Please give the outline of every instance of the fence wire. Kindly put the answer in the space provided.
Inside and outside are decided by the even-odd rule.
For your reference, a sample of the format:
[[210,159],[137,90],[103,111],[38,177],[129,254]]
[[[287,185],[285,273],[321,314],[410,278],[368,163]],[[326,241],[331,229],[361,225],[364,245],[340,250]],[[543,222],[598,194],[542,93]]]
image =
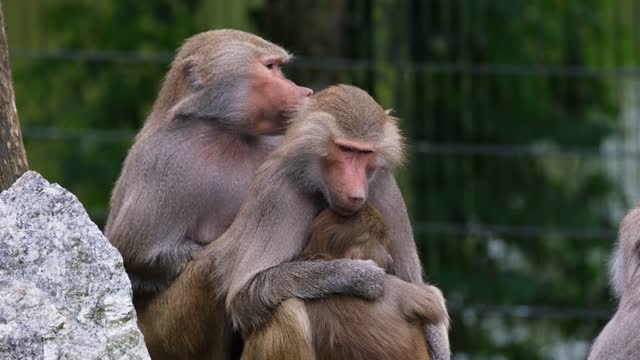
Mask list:
[[[534,226],[516,226],[505,224],[464,224],[442,223],[416,223],[413,230],[418,234],[475,236],[484,237],[504,237],[527,238],[560,237],[578,239],[615,239],[617,229]],[[583,148],[563,148],[523,144],[509,145],[457,144],[433,144],[426,142],[418,142],[408,146],[409,151],[445,156],[469,155],[517,157],[573,156],[586,157],[611,157],[616,158],[627,157],[631,158],[640,155],[637,151],[603,151],[599,149]],[[78,129],[49,127],[51,128],[23,128],[23,137],[28,140],[82,141],[97,142],[131,142],[136,134],[132,131],[118,130]],[[98,220],[106,221],[106,209],[92,209],[93,214]]]
[[[607,149],[584,147],[561,146],[549,144],[485,144],[451,143],[446,144],[418,141],[406,146],[410,152],[436,155],[459,156],[515,157],[588,157],[621,159],[625,158],[636,159],[640,158],[640,151],[635,149],[615,148]],[[102,142],[125,142],[132,141],[136,133],[132,131],[120,130],[107,130],[80,128],[38,127],[23,128],[23,135],[26,139],[41,140],[72,140],[77,141],[88,140]]]
[[[416,141],[408,146],[410,153],[444,156],[479,156],[512,158],[517,157],[537,158],[542,157],[570,157],[620,159],[637,159],[640,154],[638,150],[621,148],[609,149],[561,146],[546,144],[480,144],[458,143],[438,144],[425,141]],[[441,74],[455,74],[485,76],[534,76],[567,77],[635,78],[640,77],[640,68],[632,67],[598,68],[525,64],[467,64],[414,62],[393,64],[395,69],[402,71]],[[617,229],[597,228],[550,227],[541,225],[518,226],[500,224],[416,223],[413,230],[418,234],[470,236],[482,237],[543,238],[556,237],[578,239],[615,239]],[[451,304],[450,311],[461,316],[482,316],[495,314],[515,318],[538,319],[575,319],[591,321],[607,320],[613,312],[610,308],[561,307],[528,305]],[[166,52],[146,52],[98,50],[48,49],[18,49],[11,52],[12,60],[36,60],[82,62],[170,64],[174,54]],[[132,142],[135,131],[119,130],[79,129],[48,127],[30,127],[23,129],[24,140],[43,141],[84,141],[114,143]],[[333,58],[320,59],[299,57],[290,66],[302,69],[338,70],[378,70],[382,64],[369,60],[356,60]],[[106,221],[107,209],[90,209],[89,213],[95,219]]]
[[[494,76],[538,76],[563,77],[640,78],[640,67],[619,67],[599,68],[575,66],[553,66],[537,64],[476,64],[454,63],[404,62],[392,62],[396,70],[421,73],[475,75]],[[125,63],[148,63],[169,64],[173,59],[173,53],[165,52],[144,52],[103,50],[57,49],[17,49],[11,51],[11,58],[18,60],[44,60],[98,62]],[[314,58],[296,57],[290,66],[295,68],[321,70],[344,70],[357,71],[361,70],[374,71],[379,70],[382,65],[387,63],[364,59],[322,58]]]

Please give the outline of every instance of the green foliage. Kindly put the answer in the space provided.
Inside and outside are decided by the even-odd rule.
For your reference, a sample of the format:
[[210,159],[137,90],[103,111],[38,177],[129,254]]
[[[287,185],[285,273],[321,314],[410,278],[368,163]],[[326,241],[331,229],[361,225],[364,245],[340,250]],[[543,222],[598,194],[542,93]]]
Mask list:
[[[387,108],[394,108],[410,143],[519,145],[551,150],[567,147],[596,148],[619,129],[621,81],[582,70],[632,65],[635,38],[631,30],[634,20],[631,0],[591,0],[543,1],[339,0],[153,1],[24,0],[5,3],[12,51],[33,48],[91,51],[95,59],[45,59],[16,54],[13,63],[18,107],[23,128],[54,127],[136,131],[150,110],[173,52],[187,36],[212,28],[231,27],[252,31],[281,44],[303,58],[288,69],[295,81],[318,89],[338,81],[364,87]],[[414,152],[400,179],[416,228],[416,239],[428,277],[443,288],[453,310],[452,344],[460,358],[487,359],[491,358],[528,359],[581,358],[603,323],[586,317],[513,316],[499,311],[475,312],[468,310],[472,304],[503,305],[533,305],[562,308],[611,306],[606,289],[606,258],[613,236],[597,235],[614,226],[607,204],[622,196],[599,158],[550,151],[551,155],[462,153],[441,152]],[[26,146],[31,167],[74,191],[100,222],[104,220],[110,190],[130,142],[105,140],[98,137],[63,141],[30,138],[26,131]],[[548,229],[542,232],[484,231],[468,234],[465,229],[490,224],[508,229]],[[557,228],[576,229],[595,236],[572,236],[572,232],[553,232]],[[131,59],[125,51],[139,53],[148,60]],[[99,57],[110,51],[119,61]]]

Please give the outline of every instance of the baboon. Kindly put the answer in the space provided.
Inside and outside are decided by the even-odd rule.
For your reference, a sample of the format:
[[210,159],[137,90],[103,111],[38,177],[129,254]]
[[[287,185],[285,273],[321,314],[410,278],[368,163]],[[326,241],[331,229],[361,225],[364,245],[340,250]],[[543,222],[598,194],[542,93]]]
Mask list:
[[[394,262],[389,265],[389,273],[408,283],[422,284],[421,271],[405,206],[392,174],[403,157],[402,141],[394,118],[390,116],[364,91],[351,86],[341,85],[331,87],[305,100],[289,123],[283,144],[271,154],[266,162],[260,167],[236,218],[229,229],[218,239],[207,247],[195,261],[212,270],[212,283],[218,286],[234,327],[246,335],[259,328],[282,302],[290,298],[315,299],[334,294],[360,293],[361,297],[373,299],[380,295],[385,284],[384,272],[363,271],[363,267],[350,266],[356,260],[344,259],[308,261],[295,260],[303,250],[309,234],[311,222],[319,212],[328,207],[342,215],[354,214],[367,203],[379,210],[392,237],[387,250]],[[449,358],[449,350],[446,326],[430,326],[437,341],[429,344],[434,359]]]
[[[105,234],[122,255],[134,292],[134,302],[145,341],[153,358],[224,358],[229,356],[229,333],[223,305],[215,300],[215,294],[223,287],[218,278],[214,281],[211,263],[193,261],[229,227],[238,212],[255,172],[281,140],[281,135],[294,110],[312,91],[294,84],[281,73],[281,66],[291,58],[285,50],[255,35],[233,30],[215,30],[195,35],[186,41],[176,55],[151,112],[130,150],[112,194]],[[322,296],[328,292],[344,292],[371,298],[378,295],[370,289],[381,281],[381,269],[367,262],[343,261],[339,266],[323,265],[334,270],[334,277],[323,278],[330,286],[311,283],[304,295]],[[301,264],[293,269],[317,266]]]
[[640,251],[640,206],[637,206],[625,216],[620,226],[617,242],[611,264],[611,281],[613,289],[619,302],[617,310],[613,317],[604,328],[595,341],[588,359],[593,360],[620,360],[635,359],[640,356],[640,303]]
[[[448,324],[446,309],[441,292],[433,286],[408,283],[388,274],[385,279],[384,295],[373,302],[357,298],[340,295],[314,300],[289,299],[282,304],[266,324],[247,337],[242,360],[332,359],[366,360],[373,359],[405,360],[429,359],[423,331],[425,323]],[[389,269],[393,261],[387,250],[389,239],[382,217],[372,206],[366,206],[355,215],[347,217],[339,215],[329,209],[324,210],[312,223],[310,239],[299,260],[348,258],[373,260],[382,268]]]

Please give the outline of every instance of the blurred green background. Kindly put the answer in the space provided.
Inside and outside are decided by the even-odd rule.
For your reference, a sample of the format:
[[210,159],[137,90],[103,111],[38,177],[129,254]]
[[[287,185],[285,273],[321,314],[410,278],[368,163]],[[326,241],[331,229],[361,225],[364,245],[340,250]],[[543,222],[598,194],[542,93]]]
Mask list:
[[366,89],[387,108],[393,108],[411,145],[410,161],[398,177],[413,219],[417,242],[427,277],[445,291],[452,317],[451,343],[457,359],[584,359],[591,343],[616,306],[607,288],[607,262],[618,223],[626,210],[640,198],[640,128],[637,121],[640,108],[640,2],[629,0],[325,0],[192,0],[178,1],[4,0],[18,108],[30,167],[75,192],[100,226],[105,222],[109,195],[135,131],[142,127],[175,50],[187,36],[210,29],[230,27],[253,32],[284,46],[299,57],[287,70],[293,80],[317,90],[335,82],[350,83]]

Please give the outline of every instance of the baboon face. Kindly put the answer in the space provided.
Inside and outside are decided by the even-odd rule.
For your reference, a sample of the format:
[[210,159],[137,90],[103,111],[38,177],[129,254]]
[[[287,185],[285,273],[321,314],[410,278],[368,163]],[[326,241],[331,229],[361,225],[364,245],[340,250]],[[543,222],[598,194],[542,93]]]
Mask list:
[[311,89],[298,86],[292,81],[286,78],[282,71],[283,59],[277,56],[266,56],[260,58],[255,62],[254,71],[254,76],[251,86],[251,98],[250,103],[252,107],[248,110],[253,113],[254,122],[253,127],[256,133],[263,135],[273,135],[280,134],[285,130],[286,126],[287,120],[291,118],[295,108],[301,103],[303,99],[313,93]]
[[336,212],[347,215],[358,211],[366,202],[368,195],[368,183],[376,167],[377,154],[373,146],[364,142],[342,139],[329,141],[327,156],[321,160],[321,173],[327,189],[328,202]]

